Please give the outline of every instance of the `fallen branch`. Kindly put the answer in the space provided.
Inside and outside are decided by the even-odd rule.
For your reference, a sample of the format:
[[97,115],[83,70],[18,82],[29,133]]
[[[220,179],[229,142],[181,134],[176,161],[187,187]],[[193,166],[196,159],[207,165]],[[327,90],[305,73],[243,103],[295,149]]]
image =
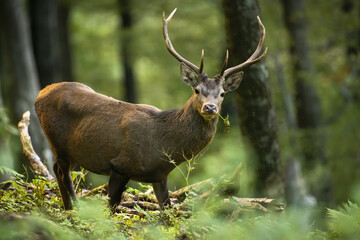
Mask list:
[[148,210],[154,211],[156,210],[160,210],[160,209],[159,205],[151,202],[139,201],[123,201],[122,203],[121,201],[121,206],[129,208],[132,208],[136,206],[137,205],[143,209]]
[[[254,209],[259,210],[263,212],[282,212],[284,209],[283,204],[277,200],[265,198],[242,198],[235,197],[231,198],[234,199],[239,206],[239,207],[249,209]],[[224,202],[230,202],[230,200],[228,199],[224,199]]]
[[176,198],[180,201],[183,201],[186,197],[189,192],[192,191],[196,193],[200,193],[211,189],[215,184],[215,180],[211,178],[203,181],[199,182],[193,184],[180,189],[169,194],[169,197],[172,198]]
[[86,192],[87,193],[82,193],[80,197],[88,197],[93,196],[97,194],[101,194],[106,195],[108,190],[108,183],[106,183],[91,190]]
[[22,119],[18,124],[19,134],[20,134],[20,138],[23,148],[23,152],[26,156],[32,167],[37,173],[44,177],[49,181],[55,181],[54,177],[52,176],[46,167],[41,161],[39,156],[36,153],[32,145],[31,138],[28,131],[28,127],[30,123],[30,112],[28,111],[23,114]]
[[[187,194],[191,191],[201,195],[200,198],[203,198],[209,194],[213,189],[216,184],[215,179],[211,178],[198,182],[180,189],[169,194],[169,198],[176,198],[180,201],[182,201],[186,198]],[[237,193],[240,188],[240,183],[239,185],[241,170],[244,168],[241,162],[237,167],[232,175],[229,179],[225,179],[218,184],[217,188],[222,195],[227,196],[231,196]]]

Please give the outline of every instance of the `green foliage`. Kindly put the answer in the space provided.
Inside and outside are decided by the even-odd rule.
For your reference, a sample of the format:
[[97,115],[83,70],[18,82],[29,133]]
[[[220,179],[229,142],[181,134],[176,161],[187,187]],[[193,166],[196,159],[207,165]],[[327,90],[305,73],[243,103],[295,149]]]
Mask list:
[[84,188],[85,182],[85,177],[89,172],[89,171],[81,167],[81,170],[79,171],[73,171],[71,172],[72,176],[72,179],[74,183],[74,187],[75,191],[77,191],[81,185],[82,188]]
[[[119,213],[113,215],[109,210],[106,197],[99,195],[80,200],[73,211],[61,211],[61,201],[56,183],[47,181],[42,178],[37,178],[28,184],[20,174],[17,179],[12,181],[10,186],[5,189],[0,190],[0,233],[3,239],[35,239],[39,238],[54,239],[172,239],[216,239],[220,238],[233,239],[290,239],[357,239],[360,235],[360,209],[357,204],[349,202],[342,208],[338,210],[328,210],[328,216],[325,220],[329,229],[316,229],[312,223],[320,220],[318,216],[311,214],[311,209],[289,209],[282,213],[260,213],[246,211],[240,208],[237,209],[217,198],[212,198],[208,201],[195,203],[191,214],[182,214],[176,205],[161,212],[144,210],[139,207],[134,207],[141,215],[131,215]],[[140,189],[129,189],[128,192],[136,193],[150,189],[149,185],[139,184]],[[189,197],[187,201],[190,206],[193,198]]]
[[360,209],[358,205],[349,201],[346,205],[345,203],[342,209],[336,210],[328,209],[329,219],[328,224],[331,231],[333,235],[340,239],[358,239],[360,236]]
[[61,227],[52,221],[43,217],[39,216],[31,216],[25,217],[20,215],[8,216],[0,216],[0,231],[1,239],[7,240],[20,239],[28,240],[37,239],[54,239],[58,240],[77,239],[83,239],[74,232],[66,228]]
[[4,166],[0,166],[0,174],[2,175],[9,174],[14,176],[15,178],[20,179],[24,179],[25,177],[25,176],[19,173],[8,167]]

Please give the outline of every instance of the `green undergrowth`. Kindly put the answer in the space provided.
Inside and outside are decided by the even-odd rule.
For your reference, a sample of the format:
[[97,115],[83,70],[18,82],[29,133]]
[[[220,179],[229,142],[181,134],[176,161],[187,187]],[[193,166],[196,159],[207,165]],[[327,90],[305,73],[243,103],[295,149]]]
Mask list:
[[[170,208],[163,211],[146,211],[136,207],[137,212],[142,212],[141,216],[134,214],[112,214],[107,205],[107,197],[100,194],[86,198],[81,198],[72,211],[63,211],[60,195],[56,183],[47,181],[42,178],[36,178],[30,182],[24,181],[25,177],[15,173],[15,179],[4,183],[0,193],[0,239],[221,239],[342,239],[359,239],[360,233],[360,207],[355,203],[349,202],[345,204],[338,210],[328,209],[326,218],[321,220],[308,209],[287,209],[281,213],[263,213],[231,211],[227,211],[221,201],[214,199],[205,203],[191,205],[191,198],[187,201],[191,208],[191,215],[179,214],[178,208]],[[321,230],[315,228],[315,221],[325,221],[326,228]],[[141,184],[139,189],[129,189],[134,192],[147,190],[152,187]],[[84,174],[74,174],[84,179]],[[12,171],[2,167],[1,171]],[[80,183],[77,192],[82,191]]]

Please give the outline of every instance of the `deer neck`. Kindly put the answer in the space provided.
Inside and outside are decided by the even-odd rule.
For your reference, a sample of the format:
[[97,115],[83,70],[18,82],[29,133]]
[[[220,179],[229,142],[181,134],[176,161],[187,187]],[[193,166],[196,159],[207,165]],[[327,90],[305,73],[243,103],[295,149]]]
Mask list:
[[[214,135],[216,130],[216,125],[218,121],[218,117],[217,116],[214,118],[209,120],[202,117],[198,110],[197,109],[197,102],[194,95],[192,95],[188,101],[184,104],[182,108],[178,109],[178,111],[179,119],[185,123],[191,123],[198,127],[199,130],[208,131],[212,132]],[[188,125],[191,126],[191,124]]]
[[187,159],[191,159],[195,156],[212,141],[216,131],[216,125],[218,121],[217,115],[214,119],[208,120],[204,119],[197,110],[195,98],[192,96],[184,105],[184,106],[176,111],[176,116],[174,120],[179,132],[175,131],[175,135],[173,139],[177,142],[177,147],[176,152],[181,156],[175,157],[175,160],[178,164]]

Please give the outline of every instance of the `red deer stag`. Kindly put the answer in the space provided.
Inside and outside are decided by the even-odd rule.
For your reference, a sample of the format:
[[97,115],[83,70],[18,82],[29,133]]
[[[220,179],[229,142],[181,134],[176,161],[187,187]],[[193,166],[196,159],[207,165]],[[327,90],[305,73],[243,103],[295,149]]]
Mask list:
[[235,90],[239,85],[243,76],[243,72],[238,72],[243,68],[259,61],[266,55],[266,49],[260,56],[265,36],[265,29],[259,18],[260,38],[257,48],[250,58],[243,63],[227,69],[228,51],[221,73],[210,79],[203,71],[203,51],[201,58],[201,63],[199,68],[178,54],[174,48],[168,35],[167,27],[176,10],[176,8],[167,19],[163,15],[163,33],[168,51],[180,62],[181,77],[184,82],[192,87],[193,94],[182,108],[163,111],[153,106],[141,104],[133,104],[117,100],[95,92],[91,88],[79,83],[71,82],[65,82],[53,84],[40,91],[35,103],[36,111],[42,127],[51,146],[55,159],[54,169],[63,201],[64,209],[72,209],[71,198],[76,201],[76,195],[74,191],[70,172],[75,165],[79,165],[92,172],[99,174],[110,175],[109,188],[110,206],[113,207],[120,203],[122,194],[129,180],[151,183],[161,208],[169,203],[167,181],[168,174],[174,169],[175,165],[169,162],[170,157],[177,165],[195,156],[206,146],[211,142],[216,131],[216,126],[222,101],[226,92]]

